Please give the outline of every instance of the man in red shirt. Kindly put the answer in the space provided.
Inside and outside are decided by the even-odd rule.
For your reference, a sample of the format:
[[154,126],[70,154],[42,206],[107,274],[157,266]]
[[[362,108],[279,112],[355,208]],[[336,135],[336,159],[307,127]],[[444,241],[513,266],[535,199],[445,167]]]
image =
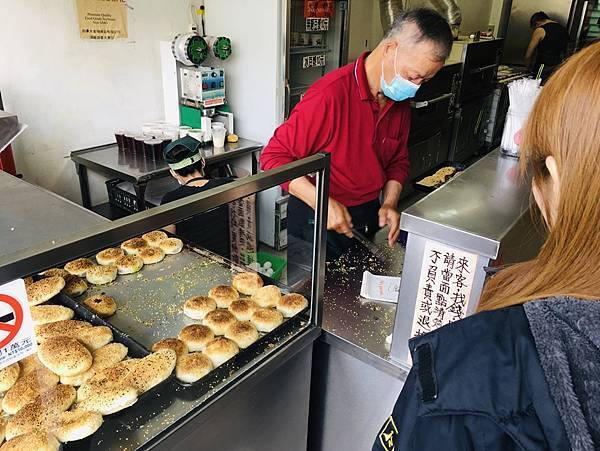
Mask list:
[[[418,9],[402,13],[395,21],[386,37],[371,53],[365,53],[355,62],[330,73],[313,84],[292,112],[288,120],[277,129],[261,156],[261,168],[268,170],[319,152],[331,153],[330,195],[328,208],[327,229],[338,233],[328,233],[328,260],[334,259],[352,244],[352,227],[372,237],[379,228],[388,225],[388,241],[391,247],[398,239],[400,217],[397,206],[402,188],[409,174],[409,163],[407,145],[410,126],[410,98],[414,97],[419,86],[433,77],[442,67],[451,50],[452,36],[449,25],[437,12],[427,9]],[[312,236],[312,221],[315,202],[315,186],[308,177],[301,177],[282,187],[291,194],[288,210],[288,234],[308,240]],[[383,191],[383,202],[378,201]]]

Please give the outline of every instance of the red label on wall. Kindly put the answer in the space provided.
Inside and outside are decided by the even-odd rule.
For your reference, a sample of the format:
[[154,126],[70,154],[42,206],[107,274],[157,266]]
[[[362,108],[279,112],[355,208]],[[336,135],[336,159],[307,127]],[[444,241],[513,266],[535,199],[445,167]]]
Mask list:
[[304,5],[304,18],[329,18],[333,17],[335,9],[335,4],[334,0],[305,0]]

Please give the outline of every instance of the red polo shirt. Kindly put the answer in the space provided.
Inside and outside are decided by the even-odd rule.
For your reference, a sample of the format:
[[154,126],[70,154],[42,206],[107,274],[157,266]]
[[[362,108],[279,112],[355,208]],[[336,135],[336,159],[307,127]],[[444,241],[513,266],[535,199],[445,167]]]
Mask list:
[[[355,63],[344,66],[326,75],[313,84],[291,113],[289,119],[277,129],[261,155],[261,168],[268,170],[323,151],[331,154],[330,196],[346,206],[355,206],[376,199],[387,180],[395,180],[404,185],[408,177],[409,165],[407,146],[410,123],[410,105],[408,101],[398,102],[389,101],[382,110],[369,89],[365,71],[365,59],[368,54],[364,53]],[[287,190],[289,183],[282,187]]]

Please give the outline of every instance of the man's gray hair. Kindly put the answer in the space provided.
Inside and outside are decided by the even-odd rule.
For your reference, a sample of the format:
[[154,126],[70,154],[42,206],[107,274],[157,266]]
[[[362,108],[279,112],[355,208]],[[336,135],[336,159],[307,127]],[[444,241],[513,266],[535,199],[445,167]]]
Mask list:
[[419,43],[427,40],[433,42],[436,48],[435,57],[440,61],[446,60],[450,54],[452,46],[453,40],[452,32],[449,23],[439,13],[432,9],[426,8],[415,9],[402,11],[395,19],[390,29],[385,37],[388,39],[396,37],[403,31],[406,24],[413,24],[417,27],[417,32],[411,35],[412,43]]

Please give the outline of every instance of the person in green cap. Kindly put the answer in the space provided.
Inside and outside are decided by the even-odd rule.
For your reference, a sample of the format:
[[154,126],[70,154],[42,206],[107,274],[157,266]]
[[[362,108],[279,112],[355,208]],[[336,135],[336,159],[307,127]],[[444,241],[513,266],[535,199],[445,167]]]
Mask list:
[[[173,201],[217,187],[233,181],[232,178],[207,178],[204,171],[205,163],[201,150],[201,143],[190,136],[186,136],[167,145],[163,152],[164,160],[169,166],[171,175],[179,182],[180,186],[164,195],[161,202],[163,204]],[[165,227],[167,231],[175,233],[190,242],[220,255],[226,258],[230,258],[229,213],[228,205],[197,215],[173,225]]]

